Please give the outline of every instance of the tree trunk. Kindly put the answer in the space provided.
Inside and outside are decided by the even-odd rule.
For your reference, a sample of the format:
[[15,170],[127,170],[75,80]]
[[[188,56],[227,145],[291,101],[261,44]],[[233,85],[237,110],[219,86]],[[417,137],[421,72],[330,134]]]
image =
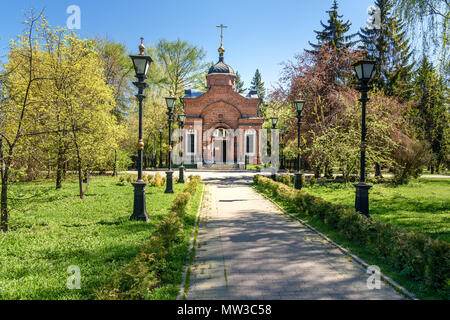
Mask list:
[[116,177],[118,176],[117,167],[117,150],[118,149],[114,150],[114,157],[113,172],[113,176]]
[[62,188],[63,170],[64,165],[63,152],[62,147],[59,147],[57,160],[56,179],[56,189],[60,189]]
[[375,166],[375,177],[381,177],[382,179],[381,167],[379,163],[376,163]]
[[9,170],[9,166],[7,163],[4,169],[2,176],[1,197],[1,212],[0,227],[3,232],[7,232],[8,230],[8,186]]
[[318,165],[315,166],[314,175],[316,179],[320,178],[320,166]]
[[78,177],[79,183],[80,199],[82,199],[82,201],[85,197],[83,189],[83,181],[82,174],[81,161],[78,157]]

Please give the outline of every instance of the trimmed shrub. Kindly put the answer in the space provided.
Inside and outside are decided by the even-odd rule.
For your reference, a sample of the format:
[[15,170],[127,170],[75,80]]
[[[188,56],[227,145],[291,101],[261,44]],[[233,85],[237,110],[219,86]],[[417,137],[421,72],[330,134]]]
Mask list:
[[[175,246],[183,241],[184,237],[182,232],[183,228],[184,216],[191,197],[195,195],[200,181],[200,177],[193,177],[183,192],[178,194],[168,215],[164,217],[157,227],[156,233],[143,248],[140,254],[135,257],[131,262],[123,267],[113,275],[109,283],[96,292],[97,298],[104,300],[136,300],[149,299],[153,290],[173,279],[168,279],[168,275],[173,268],[178,268],[171,261],[174,251]],[[161,176],[157,173],[154,179],[156,185],[162,181]]]
[[425,284],[431,288],[448,293],[450,289],[450,244],[441,240],[434,240],[427,236],[416,232],[405,232],[390,224],[372,220],[360,214],[311,195],[302,191],[296,190],[285,185],[264,177],[256,175],[253,181],[259,190],[268,195],[279,199],[306,215],[318,217],[327,225],[343,234],[349,241],[357,241],[365,245],[375,254],[382,257],[397,270],[402,274],[411,277],[415,280],[424,280]]

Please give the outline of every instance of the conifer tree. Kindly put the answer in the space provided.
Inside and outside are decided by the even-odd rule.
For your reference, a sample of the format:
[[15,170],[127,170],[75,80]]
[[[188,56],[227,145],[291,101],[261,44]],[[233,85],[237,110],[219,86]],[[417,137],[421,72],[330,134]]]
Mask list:
[[254,90],[258,92],[258,95],[260,99],[264,99],[265,98],[266,90],[265,92],[264,82],[262,82],[262,77],[260,72],[259,69],[257,69],[253,78],[251,84],[250,90]]
[[235,82],[236,90],[237,93],[243,93],[245,90],[244,86],[244,82],[241,78],[241,74],[240,76],[239,72],[236,72],[236,78]]
[[313,50],[305,50],[311,52],[317,52],[320,47],[325,44],[331,45],[333,49],[339,52],[344,48],[350,47],[355,43],[351,40],[358,34],[353,34],[349,35],[347,34],[350,29],[351,25],[349,21],[344,22],[342,19],[344,15],[339,15],[338,10],[338,5],[337,0],[334,0],[331,10],[327,11],[329,18],[327,22],[329,24],[324,24],[321,20],[320,22],[323,28],[323,31],[315,31],[318,42],[317,44],[309,43],[313,48]]
[[449,117],[447,89],[442,78],[436,69],[426,56],[424,56],[418,69],[414,81],[414,93],[413,122],[417,128],[417,137],[421,140],[425,140],[429,142],[434,156],[434,161],[430,166],[433,173],[439,170],[440,165],[445,161],[449,150],[449,130],[448,123]]
[[372,60],[376,61],[377,66],[376,73],[373,78],[375,85],[384,91],[388,95],[394,95],[399,97],[403,100],[407,100],[411,95],[410,85],[412,64],[409,62],[412,54],[404,25],[404,23],[393,13],[393,4],[392,0],[376,0],[375,5],[379,7],[380,24],[374,28],[368,26],[360,30],[359,35],[361,39],[361,49],[367,52],[367,57]]

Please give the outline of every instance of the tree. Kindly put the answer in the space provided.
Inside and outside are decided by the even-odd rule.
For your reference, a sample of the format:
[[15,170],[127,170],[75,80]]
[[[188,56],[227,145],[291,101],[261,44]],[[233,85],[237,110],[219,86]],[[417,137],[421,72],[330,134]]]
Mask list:
[[258,94],[259,98],[264,100],[266,93],[265,87],[264,86],[264,82],[262,82],[262,77],[260,72],[259,69],[257,69],[251,83],[250,90],[253,90],[258,92]]
[[373,78],[373,83],[379,88],[384,90],[385,94],[398,96],[403,100],[408,100],[411,94],[411,73],[412,65],[410,61],[412,54],[406,34],[405,25],[394,13],[392,0],[376,0],[375,5],[379,7],[380,20],[379,28],[362,27],[359,33],[362,44],[361,49],[367,51],[367,57],[376,62],[376,72]]
[[413,122],[416,126],[418,139],[428,141],[434,156],[434,160],[430,165],[432,172],[439,171],[441,164],[445,161],[449,151],[449,127],[448,88],[445,86],[444,81],[435,68],[425,55],[422,60],[414,81],[414,104],[412,110],[412,116]]
[[170,41],[163,39],[157,43],[153,57],[156,65],[160,67],[162,71],[152,75],[149,71],[150,77],[150,81],[166,90],[169,95],[174,96],[181,96],[186,88],[194,88],[203,89],[204,85],[204,72],[206,65],[204,62],[205,54],[203,49],[182,40]]
[[449,22],[450,16],[450,2],[447,0],[398,0],[396,3],[396,10],[406,22],[411,38],[416,38],[421,30],[422,40],[422,46],[423,54],[428,54],[428,49],[431,48],[440,51],[440,71],[448,77],[450,74],[450,62],[448,56],[448,51],[450,46],[449,31],[450,26]]
[[317,51],[323,44],[329,45],[336,51],[338,52],[345,48],[351,47],[354,43],[352,40],[357,34],[346,35],[350,29],[351,25],[349,21],[345,22],[342,20],[343,16],[338,14],[338,5],[337,0],[334,0],[331,10],[327,11],[328,15],[329,15],[328,24],[324,24],[321,20],[320,23],[323,28],[323,31],[315,31],[318,42],[317,44],[310,43],[314,50],[312,51]]
[[104,64],[104,74],[107,84],[113,88],[115,105],[113,111],[113,113],[120,122],[124,122],[126,116],[129,111],[130,106],[134,101],[134,96],[132,91],[130,79],[134,76],[134,71],[132,61],[128,56],[126,47],[123,43],[115,42],[104,38],[94,39],[93,42],[96,50],[102,59]]
[[2,101],[0,113],[0,133],[1,137],[0,144],[0,156],[2,161],[1,176],[2,181],[1,196],[1,212],[0,227],[2,231],[8,231],[8,186],[12,166],[17,157],[22,145],[23,140],[29,132],[33,131],[36,121],[40,119],[45,112],[45,107],[34,94],[42,83],[46,80],[38,66],[42,60],[42,53],[39,49],[36,33],[37,28],[46,28],[46,22],[41,13],[37,14],[31,9],[26,21],[26,29],[23,35],[19,35],[17,41],[11,41],[8,61],[1,76],[1,91]]
[[236,91],[237,93],[241,93],[245,92],[244,81],[242,80],[240,75],[239,72],[236,72]]

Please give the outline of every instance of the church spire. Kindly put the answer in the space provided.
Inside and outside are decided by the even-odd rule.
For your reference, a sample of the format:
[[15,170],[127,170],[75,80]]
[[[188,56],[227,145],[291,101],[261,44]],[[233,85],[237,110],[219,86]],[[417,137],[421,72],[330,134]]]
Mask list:
[[218,25],[217,28],[221,28],[221,39],[220,48],[218,49],[219,55],[219,60],[220,62],[224,62],[224,54],[225,50],[223,46],[223,30],[224,28],[228,28],[228,26],[224,26],[222,23],[219,27]]

